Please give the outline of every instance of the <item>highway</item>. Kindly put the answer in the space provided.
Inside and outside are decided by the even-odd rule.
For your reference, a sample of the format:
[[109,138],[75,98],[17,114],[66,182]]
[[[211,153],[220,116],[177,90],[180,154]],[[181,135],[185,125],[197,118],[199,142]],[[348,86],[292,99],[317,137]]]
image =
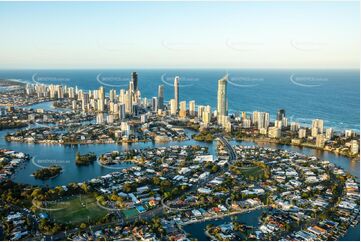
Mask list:
[[227,150],[229,155],[229,161],[231,162],[237,160],[237,155],[231,144],[222,136],[217,136],[220,141],[224,146]]

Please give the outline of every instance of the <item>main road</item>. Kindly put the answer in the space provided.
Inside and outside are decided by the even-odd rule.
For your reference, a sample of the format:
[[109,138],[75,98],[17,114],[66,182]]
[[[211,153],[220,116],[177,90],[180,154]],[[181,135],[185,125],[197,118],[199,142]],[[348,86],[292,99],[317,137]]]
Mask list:
[[222,136],[220,135],[218,136],[217,136],[220,141],[227,150],[229,155],[229,161],[231,162],[235,160],[237,160],[237,155],[234,149],[230,143],[228,142],[229,141]]
[[[199,188],[203,186],[223,172],[225,171],[225,167],[223,167],[223,168],[216,172],[207,176],[205,179],[199,181],[190,188],[186,193],[194,192],[195,191]],[[233,161],[237,160],[237,155],[231,144],[229,143],[227,139],[220,135],[216,135],[216,136],[227,150],[229,155],[229,160],[230,166]],[[169,201],[167,205],[164,198],[161,200],[161,204],[163,208],[168,210],[171,211],[180,211],[191,210],[189,209],[177,208],[173,208],[168,205],[168,204],[172,204],[176,200],[170,201]]]

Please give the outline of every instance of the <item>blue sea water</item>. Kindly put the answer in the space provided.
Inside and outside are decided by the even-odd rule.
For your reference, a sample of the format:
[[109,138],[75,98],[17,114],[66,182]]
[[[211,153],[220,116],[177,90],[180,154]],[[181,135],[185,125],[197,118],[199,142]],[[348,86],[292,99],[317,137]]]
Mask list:
[[306,125],[310,124],[312,119],[319,118],[325,120],[325,126],[334,128],[338,130],[353,129],[359,132],[360,126],[360,76],[358,70],[253,70],[232,69],[227,71],[214,69],[187,69],[181,70],[163,69],[151,69],[131,70],[122,69],[118,70],[0,70],[0,78],[19,79],[30,82],[51,83],[78,87],[85,90],[97,89],[102,84],[108,92],[112,88],[118,89],[127,88],[131,71],[137,71],[142,96],[150,98],[157,95],[157,85],[164,84],[165,100],[173,98],[173,80],[176,75],[180,76],[180,100],[195,100],[197,105],[211,105],[215,110],[217,95],[217,80],[227,73],[229,74],[228,93],[228,105],[231,113],[245,111],[250,113],[255,110],[269,112],[273,119],[278,109],[284,108],[290,121],[296,121]]

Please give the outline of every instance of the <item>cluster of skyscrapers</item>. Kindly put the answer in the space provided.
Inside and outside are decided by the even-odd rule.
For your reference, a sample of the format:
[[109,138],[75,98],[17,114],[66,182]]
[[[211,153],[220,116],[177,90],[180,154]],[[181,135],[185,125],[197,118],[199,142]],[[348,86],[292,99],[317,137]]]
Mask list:
[[[334,132],[332,128],[324,129],[324,124],[323,120],[317,119],[313,120],[309,134],[306,128],[301,128],[300,124],[296,122],[291,122],[289,126],[285,110],[281,109],[277,112],[277,115],[272,127],[270,127],[270,114],[267,112],[254,111],[249,117],[245,111],[239,115],[235,114],[233,120],[228,114],[228,106],[227,91],[228,75],[218,80],[217,101],[217,108],[213,113],[210,105],[196,105],[195,100],[189,101],[187,108],[187,101],[180,101],[179,83],[181,79],[178,75],[174,79],[174,94],[167,104],[165,104],[164,95],[164,85],[158,85],[158,95],[149,101],[147,98],[141,98],[141,94],[138,83],[138,74],[132,71],[128,89],[121,89],[118,96],[116,89],[110,89],[108,98],[106,97],[104,87],[86,92],[77,88],[51,84],[51,85],[38,84],[34,85],[27,85],[26,90],[27,94],[35,94],[41,97],[48,97],[52,99],[62,99],[66,97],[70,99],[74,110],[80,109],[84,112],[97,112],[97,123],[104,123],[104,113],[107,113],[106,121],[111,124],[115,120],[123,120],[127,117],[131,117],[138,116],[142,109],[141,121],[145,122],[149,111],[159,115],[168,115],[182,119],[191,118],[200,123],[203,128],[213,124],[212,119],[216,120],[218,125],[222,126],[228,132],[232,131],[235,125],[245,129],[252,128],[258,129],[260,134],[267,135],[272,138],[280,138],[282,129],[288,127],[291,132],[298,132],[298,139],[316,138],[316,147],[323,147],[326,141],[332,139]],[[350,135],[347,130],[345,135]]]
[[30,95],[35,94],[41,97],[47,97],[53,99],[62,99],[66,97],[70,99],[72,103],[72,108],[75,110],[80,109],[84,112],[98,112],[99,121],[101,121],[101,114],[106,112],[111,115],[110,119],[124,119],[128,113],[128,115],[137,115],[138,108],[148,104],[146,99],[141,100],[141,94],[138,88],[138,76],[136,72],[132,72],[128,90],[121,89],[118,96],[116,89],[111,89],[109,92],[109,97],[106,97],[104,87],[102,86],[97,90],[91,90],[87,92],[77,88],[51,84],[52,85],[38,84],[32,85],[28,84],[26,87],[26,93]]

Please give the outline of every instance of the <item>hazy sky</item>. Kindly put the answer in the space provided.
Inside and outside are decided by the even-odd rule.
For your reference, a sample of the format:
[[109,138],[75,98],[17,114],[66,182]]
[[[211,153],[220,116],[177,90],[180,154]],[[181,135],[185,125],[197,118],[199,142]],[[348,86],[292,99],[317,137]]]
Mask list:
[[161,67],[178,68],[202,67],[229,68],[359,68],[360,41],[359,2],[341,2],[237,2],[219,3],[185,2],[135,2],[131,3],[123,2],[91,3],[77,2],[50,3],[42,2],[29,3],[19,2],[0,2],[0,69],[15,68],[153,68]]

